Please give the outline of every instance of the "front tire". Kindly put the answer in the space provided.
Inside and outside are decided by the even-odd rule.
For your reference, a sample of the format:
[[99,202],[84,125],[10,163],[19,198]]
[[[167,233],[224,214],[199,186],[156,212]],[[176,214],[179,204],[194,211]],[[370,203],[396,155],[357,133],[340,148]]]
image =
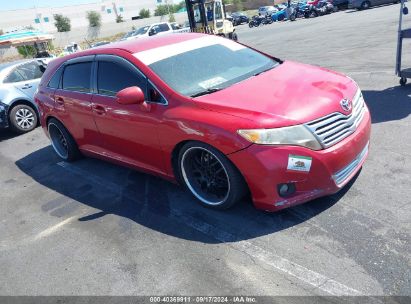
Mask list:
[[12,130],[16,133],[21,134],[29,132],[36,128],[38,121],[37,113],[34,108],[28,105],[20,104],[13,107],[10,112],[9,116],[10,126]]
[[69,133],[62,123],[52,117],[49,121],[47,126],[53,148],[58,156],[64,160],[70,162],[75,160],[80,157],[80,153],[77,145],[73,138]]
[[178,164],[179,172],[182,180],[187,188],[198,200],[202,205],[209,208],[222,210],[230,208],[244,196],[247,188],[242,176],[236,167],[229,161],[225,155],[216,149],[206,144],[198,142],[189,142],[183,146],[179,153]]

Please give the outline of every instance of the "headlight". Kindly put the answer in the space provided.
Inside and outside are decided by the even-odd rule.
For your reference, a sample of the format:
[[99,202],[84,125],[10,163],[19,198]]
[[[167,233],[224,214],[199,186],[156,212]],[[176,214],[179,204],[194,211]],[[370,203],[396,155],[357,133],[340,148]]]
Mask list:
[[301,125],[294,126],[272,129],[258,129],[242,130],[238,130],[238,133],[243,137],[249,141],[256,144],[267,145],[293,145],[306,147],[313,150],[321,150],[322,148],[320,144],[314,136],[308,129]]

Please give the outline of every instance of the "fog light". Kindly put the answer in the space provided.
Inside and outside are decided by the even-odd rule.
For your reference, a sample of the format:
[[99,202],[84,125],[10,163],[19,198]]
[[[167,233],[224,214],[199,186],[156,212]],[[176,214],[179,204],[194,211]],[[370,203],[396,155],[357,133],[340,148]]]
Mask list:
[[293,183],[286,183],[282,184],[279,184],[277,187],[278,192],[281,197],[286,197],[292,195],[296,190],[295,184]]

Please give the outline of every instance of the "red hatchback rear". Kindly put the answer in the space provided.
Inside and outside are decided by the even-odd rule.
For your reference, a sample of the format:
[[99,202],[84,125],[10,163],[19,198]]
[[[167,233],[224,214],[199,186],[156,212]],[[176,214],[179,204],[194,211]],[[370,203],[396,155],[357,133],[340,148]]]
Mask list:
[[40,110],[42,125],[57,154],[66,161],[75,160],[80,154],[105,159],[185,184],[188,190],[205,206],[220,209],[230,208],[249,191],[257,208],[274,211],[339,191],[360,169],[368,153],[370,133],[370,115],[359,88],[354,81],[344,75],[320,68],[277,59],[224,38],[198,34],[175,34],[109,45],[57,59],[48,65],[35,98]]

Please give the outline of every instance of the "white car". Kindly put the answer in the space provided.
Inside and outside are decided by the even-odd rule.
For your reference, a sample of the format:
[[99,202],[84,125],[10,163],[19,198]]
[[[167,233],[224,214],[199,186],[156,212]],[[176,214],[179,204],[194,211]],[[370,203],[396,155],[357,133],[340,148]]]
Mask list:
[[128,33],[120,40],[131,40],[136,39],[142,37],[146,37],[156,35],[160,35],[174,32],[175,31],[170,23],[164,22],[162,23],[157,23],[150,25],[144,26],[134,31]]

